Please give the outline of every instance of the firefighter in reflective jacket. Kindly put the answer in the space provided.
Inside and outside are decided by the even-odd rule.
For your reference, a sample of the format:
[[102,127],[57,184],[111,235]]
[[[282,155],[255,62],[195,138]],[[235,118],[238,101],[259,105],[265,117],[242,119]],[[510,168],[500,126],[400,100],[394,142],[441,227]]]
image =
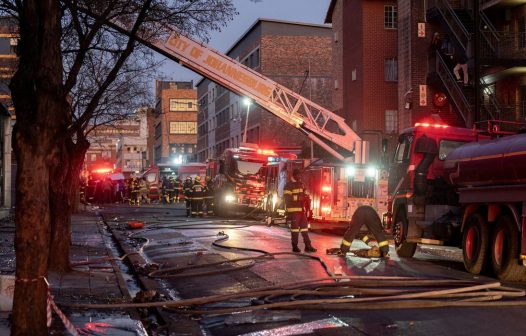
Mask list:
[[[381,221],[375,209],[370,206],[360,206],[354,213],[348,228],[345,233],[340,248],[340,252],[343,256],[348,252],[353,241],[363,225],[367,227],[368,231],[373,234],[378,243],[378,247],[373,247],[366,256],[373,257],[388,257],[389,248],[389,244],[385,236]],[[373,243],[372,239],[366,234],[362,239],[363,242],[371,246]],[[378,256],[373,253],[379,250]]]
[[299,235],[301,232],[305,246],[305,252],[314,252],[318,251],[312,246],[308,233],[308,224],[306,210],[305,208],[307,196],[304,184],[301,181],[301,174],[299,169],[294,169],[292,176],[292,180],[287,183],[284,188],[284,194],[287,216],[291,221],[291,234],[292,252],[301,252],[298,247]]
[[205,201],[204,202],[206,206],[207,215],[209,216],[213,215],[214,197],[214,193],[213,182],[209,176],[206,176],[205,181],[205,195],[204,197]]
[[174,182],[174,187],[175,197],[173,201],[174,203],[178,203],[183,190],[183,184],[179,177],[177,176],[176,175]]
[[187,217],[190,217],[191,207],[191,195],[193,182],[190,176],[188,176],[185,181],[183,185],[184,194],[185,198],[186,214]]
[[191,197],[191,213],[192,217],[194,217],[198,215],[202,217],[203,215],[203,211],[204,193],[205,189],[201,183],[200,178],[200,176],[196,176],[194,182],[192,186]]

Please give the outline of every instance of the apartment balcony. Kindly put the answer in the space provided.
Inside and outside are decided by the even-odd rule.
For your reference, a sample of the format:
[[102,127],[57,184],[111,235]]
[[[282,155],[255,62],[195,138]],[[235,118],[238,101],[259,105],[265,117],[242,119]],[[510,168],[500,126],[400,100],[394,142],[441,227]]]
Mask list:
[[501,31],[502,32],[490,32],[482,31],[481,33],[484,40],[492,42],[482,44],[480,52],[482,62],[489,65],[493,64],[507,67],[520,66],[526,66],[526,33],[517,33]]

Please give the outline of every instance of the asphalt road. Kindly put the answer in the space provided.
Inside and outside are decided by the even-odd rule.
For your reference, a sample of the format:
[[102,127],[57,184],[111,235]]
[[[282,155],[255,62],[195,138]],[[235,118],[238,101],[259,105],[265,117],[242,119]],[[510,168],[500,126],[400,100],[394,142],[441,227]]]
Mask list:
[[[245,219],[199,218],[187,218],[183,216],[182,205],[171,206],[149,206],[138,208],[123,206],[113,206],[99,209],[109,226],[116,229],[128,238],[126,243],[140,249],[144,260],[167,267],[182,267],[243,257],[260,255],[260,253],[218,247],[211,244],[219,238],[226,238],[219,243],[228,246],[264,250],[268,252],[289,252],[291,247],[289,228],[276,226],[268,227],[257,221]],[[481,307],[477,308],[455,308],[325,311],[301,311],[301,321],[277,322],[225,326],[225,316],[204,317],[198,321],[201,329],[207,335],[411,335],[523,335],[526,331],[526,322],[521,320],[525,315],[523,307]],[[326,271],[318,261],[290,255],[285,255],[231,272],[229,264],[215,267],[216,274],[159,280],[173,299],[199,297],[217,294],[227,294],[266,286],[328,276]],[[319,251],[313,255],[320,257],[331,271],[340,270],[345,275],[407,276],[416,277],[473,279],[473,276],[464,271],[459,249],[427,246],[420,248],[413,259],[399,259],[391,245],[391,258],[387,260],[359,258],[349,255],[345,258],[325,254],[325,249],[339,246],[342,237],[325,232],[311,232],[312,243]],[[147,229],[133,232],[124,228],[129,220],[144,220]],[[217,308],[250,303],[246,298],[235,302],[213,305]],[[365,244],[355,240],[351,248],[364,248]],[[238,262],[238,266],[248,265],[248,262]]]

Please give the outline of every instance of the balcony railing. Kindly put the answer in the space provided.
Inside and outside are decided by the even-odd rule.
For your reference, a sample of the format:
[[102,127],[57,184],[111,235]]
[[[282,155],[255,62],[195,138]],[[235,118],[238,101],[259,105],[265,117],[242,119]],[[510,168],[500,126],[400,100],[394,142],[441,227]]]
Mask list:
[[[498,40],[493,40],[493,47],[483,44],[481,47],[481,57],[491,58],[495,57],[509,59],[522,59],[526,58],[526,33],[516,33],[503,31],[501,32],[497,32]],[[485,40],[492,40],[495,32],[483,31],[481,32]]]
[[439,53],[437,51],[436,56],[436,71],[439,76],[444,84],[445,87],[449,94],[449,98],[452,100],[463,120],[467,125],[468,117],[472,116],[472,107],[470,103],[466,98],[462,90],[457,83],[455,79],[448,66]]
[[471,37],[469,33],[454,11],[450,4],[447,0],[431,0],[429,3],[430,8],[434,7],[438,11],[449,27],[449,31],[454,35],[456,40],[466,53],[469,41]]

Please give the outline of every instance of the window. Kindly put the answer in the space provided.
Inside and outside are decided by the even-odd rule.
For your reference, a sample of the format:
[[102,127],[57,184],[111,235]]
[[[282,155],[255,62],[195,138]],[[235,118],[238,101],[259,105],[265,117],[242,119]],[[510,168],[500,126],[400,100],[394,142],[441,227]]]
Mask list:
[[170,122],[170,134],[197,134],[197,123],[195,122],[188,122],[184,121],[182,122]]
[[518,36],[519,42],[518,40],[519,48],[521,48],[521,49],[526,47],[526,18],[524,17],[520,17],[517,22],[518,26]]
[[396,29],[397,27],[397,6],[391,5],[388,5],[384,6],[384,28],[387,29]]
[[397,147],[395,155],[395,162],[398,163],[405,163],[409,162],[411,144],[413,140],[413,135],[402,135]]
[[197,111],[197,103],[195,99],[178,99],[170,98],[169,101],[169,111],[173,112],[178,111]]
[[398,131],[398,111],[396,110],[386,110],[385,113],[385,131],[388,133],[393,133]]
[[397,60],[394,58],[388,58],[384,60],[384,75],[385,81],[397,81]]
[[447,155],[453,150],[462,145],[466,143],[467,142],[460,141],[442,140],[440,141],[439,150],[439,160],[445,160]]

